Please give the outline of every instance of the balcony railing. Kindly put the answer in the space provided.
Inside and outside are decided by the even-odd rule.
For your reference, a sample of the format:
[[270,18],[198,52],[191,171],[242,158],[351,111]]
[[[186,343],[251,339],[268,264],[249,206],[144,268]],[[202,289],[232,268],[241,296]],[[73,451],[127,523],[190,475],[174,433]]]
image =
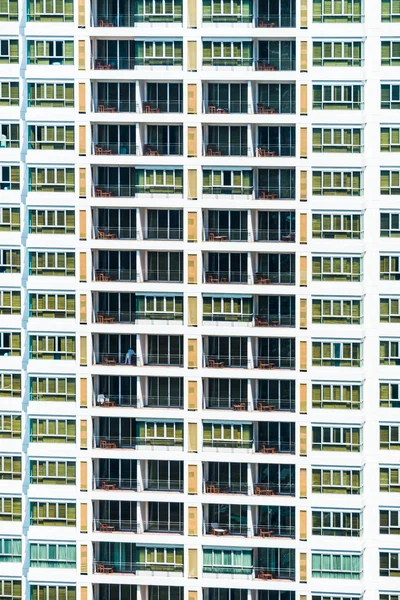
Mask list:
[[151,100],[147,100],[143,102],[142,109],[144,113],[183,113],[183,106],[182,101],[178,100],[174,101],[172,100],[168,101],[164,100],[159,100],[155,101]]
[[277,524],[265,523],[259,523],[253,527],[252,534],[258,537],[267,538],[273,538],[282,537],[294,539],[295,537],[295,526],[288,526]]
[[123,395],[119,394],[115,395],[111,394],[104,394],[100,393],[93,396],[93,405],[102,408],[107,408],[117,406],[129,407],[129,406],[137,408],[138,404],[137,397],[132,395]]
[[262,567],[235,565],[223,565],[213,566],[203,565],[203,573],[211,573],[217,575],[245,575],[254,579],[267,580],[271,580],[278,579],[295,581],[295,569],[283,568]]
[[296,59],[292,58],[286,58],[279,56],[278,60],[269,58],[271,59],[261,57],[255,61],[255,70],[260,71],[296,71]]
[[256,233],[255,237],[255,241],[262,242],[284,242],[291,243],[295,242],[295,232],[290,229],[282,229],[278,230],[270,229],[261,229],[259,228]]
[[209,396],[204,398],[204,409],[223,410],[237,410],[248,411],[248,402],[247,398],[239,398],[209,397]]
[[227,114],[231,113],[238,114],[249,114],[251,111],[251,106],[245,101],[238,101],[230,100],[226,99],[226,101],[220,100],[220,103],[214,101],[209,99],[208,104],[203,103],[203,112],[210,114]]
[[148,479],[144,481],[144,490],[149,491],[155,491],[159,492],[160,491],[183,492],[184,487],[183,486],[183,480],[179,479],[178,480],[170,479],[162,480],[164,479]]
[[[60,351],[52,351],[34,350],[30,350],[29,354],[29,358],[35,360],[76,360],[76,355],[75,351],[66,351],[68,350]],[[14,349],[10,352],[10,355],[20,355],[20,350]],[[13,354],[18,353],[19,354]]]
[[94,478],[94,489],[105,491],[124,490],[132,490],[137,491],[137,479],[119,478],[106,478],[103,477],[99,478]]
[[203,194],[207,194],[219,196],[220,195],[234,195],[232,196],[241,195],[252,195],[254,189],[252,185],[248,186],[203,186],[202,190]]
[[167,23],[182,23],[182,15],[177,13],[177,14],[168,13],[164,14],[155,13],[137,14],[132,14],[123,14],[113,15],[107,14],[91,15],[91,24],[95,27],[133,27],[139,23],[154,23],[158,24]]
[[258,453],[269,454],[273,454],[277,453],[282,454],[295,454],[295,442],[287,441],[281,439],[275,440],[260,440],[255,442],[255,451]]
[[239,449],[253,449],[253,440],[242,440],[236,439],[238,440],[226,439],[203,439],[203,448],[214,448],[218,449],[222,448]]
[[295,315],[289,315],[268,313],[266,314],[255,315],[255,327],[295,327]]
[[275,200],[288,199],[290,200],[295,198],[294,188],[290,187],[275,187],[272,186],[268,187],[259,187],[256,192],[256,198],[264,200]]
[[251,529],[245,524],[238,523],[236,524],[233,523],[223,524],[216,522],[209,523],[205,522],[203,524],[203,535],[209,535],[222,536],[226,535],[247,537],[251,534]]
[[145,275],[145,281],[154,282],[168,282],[183,283],[183,271],[179,270],[168,270],[170,271],[162,270],[149,270]]
[[[361,367],[363,364],[363,359],[359,357],[355,358],[351,357],[342,358],[328,357],[312,357],[312,366],[327,367]],[[400,365],[400,359],[399,362]]]
[[254,358],[254,368],[263,370],[286,369],[295,369],[295,358],[288,356],[274,356],[270,357],[264,356],[258,356]]
[[254,112],[257,114],[294,114],[296,111],[296,104],[294,100],[293,101],[289,100],[289,101],[282,100],[280,101],[276,100],[268,102],[260,100],[255,103],[254,108]]
[[183,313],[175,312],[136,312],[128,310],[126,311],[120,310],[122,311],[101,311],[95,313],[95,319],[97,323],[107,324],[122,323],[126,323],[135,324],[138,320],[159,321],[183,321]]
[[93,100],[92,108],[93,112],[106,113],[113,113],[138,112],[138,106],[135,101],[130,100],[118,99],[114,99],[108,98],[106,99],[99,99]]
[[296,148],[294,144],[283,144],[277,145],[272,143],[268,144],[260,143],[254,146],[254,156],[262,158],[287,157],[294,157],[296,152]]
[[112,227],[99,225],[93,227],[93,237],[96,239],[106,240],[125,239],[137,239],[137,231],[135,227]]
[[145,563],[131,562],[109,561],[104,561],[94,560],[93,563],[94,573],[110,574],[115,573],[131,573],[133,574],[139,571],[144,571],[149,574],[152,572],[155,573],[162,572],[170,574],[183,573],[183,564],[157,563]]
[[253,483],[253,489],[254,495],[271,496],[278,495],[295,496],[296,488],[294,483],[277,483],[271,482],[267,483],[263,482]]
[[256,272],[255,283],[261,285],[265,284],[276,285],[295,285],[295,272],[291,271],[287,272],[286,271],[274,272],[268,271],[270,272]]
[[244,23],[251,24],[258,28],[278,28],[295,27],[295,14],[267,14],[261,13],[257,16],[252,15],[234,14],[203,14],[203,23],[226,24]]
[[205,273],[204,282],[207,283],[241,283],[245,284],[249,283],[249,280],[247,272],[239,271],[240,272],[232,271],[208,271]]
[[210,241],[220,242],[233,241],[250,241],[250,234],[248,230],[243,228],[223,228],[217,229],[213,228],[204,231],[204,239]]
[[170,521],[166,522],[160,521],[145,521],[140,529],[143,529],[144,532],[169,533],[178,534],[183,534],[183,522],[177,521],[179,522]]
[[205,493],[220,494],[249,494],[249,487],[247,483],[241,482],[235,482],[212,481],[211,480],[203,482],[203,489]]
[[39,12],[29,13],[28,11],[27,18],[28,22],[34,21],[39,22],[37,21],[50,23],[63,22],[73,22],[74,18],[73,14],[52,13],[48,12],[43,13]]
[[94,184],[92,191],[92,195],[99,198],[123,197],[132,198],[139,194],[144,194],[152,196],[155,195],[163,195],[167,196],[172,195],[178,195],[182,196],[183,192],[183,185],[145,185],[141,186],[135,185]]
[[170,353],[166,354],[154,354],[148,353],[144,358],[144,365],[149,366],[174,366],[183,367],[183,355],[181,354]]
[[131,532],[138,533],[138,522],[131,520],[127,520],[100,518],[94,518],[93,521],[93,530],[102,533],[125,532]]
[[203,156],[213,157],[230,156],[241,156],[248,157],[253,156],[253,152],[251,147],[247,146],[247,144],[203,144]]
[[94,360],[95,364],[99,364],[107,366],[114,366],[121,365],[136,366],[137,359],[136,355],[130,355],[126,352],[117,353],[109,352],[94,352]]
[[183,156],[183,147],[181,143],[164,143],[152,144],[146,143],[143,148],[143,156]]
[[204,313],[203,316],[203,321],[222,322],[232,322],[253,323],[253,314],[248,314],[226,313]]
[[124,269],[95,269],[93,273],[93,281],[109,282],[118,281],[124,282],[122,281],[137,282],[137,273],[135,269]]
[[131,70],[135,68],[135,58],[121,57],[112,57],[108,56],[104,57],[98,56],[96,57],[92,57],[92,61],[91,65],[92,69],[99,70]]
[[116,142],[99,141],[95,142],[92,142],[92,154],[99,155],[136,155],[140,154],[139,149],[135,143],[121,142]]
[[267,399],[259,398],[254,401],[255,410],[263,412],[283,411],[288,412],[294,412],[296,405],[295,400],[291,398],[271,398]]
[[151,408],[183,408],[183,397],[179,396],[165,395],[167,396],[147,396],[144,400],[144,406]]
[[159,227],[148,227],[144,235],[144,239],[159,240],[183,240],[183,228]]
[[247,369],[249,365],[249,361],[246,356],[223,355],[219,355],[213,354],[209,355],[205,354],[204,357],[204,366],[210,368],[240,368]]
[[175,447],[183,447],[183,438],[150,438],[128,437],[104,436],[97,435],[93,437],[93,447],[109,450],[109,449],[126,448],[135,449],[142,446],[153,448],[164,447],[162,448]]
[[207,14],[203,12],[202,19],[203,23],[218,23],[222,24],[233,23],[253,23],[253,15],[233,14]]

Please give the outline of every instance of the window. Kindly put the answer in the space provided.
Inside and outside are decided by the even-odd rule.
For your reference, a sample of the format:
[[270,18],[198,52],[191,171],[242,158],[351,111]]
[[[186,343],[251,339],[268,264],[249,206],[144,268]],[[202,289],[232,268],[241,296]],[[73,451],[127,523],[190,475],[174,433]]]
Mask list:
[[36,376],[38,377],[30,377],[30,401],[59,401],[76,402],[76,382],[75,378]]
[[76,586],[58,585],[30,584],[31,595],[30,596],[30,600],[77,600],[76,591]]
[[37,526],[51,526],[49,527],[60,526],[75,527],[76,523],[76,503],[58,502],[32,501],[30,503],[30,524]]
[[283,71],[296,70],[296,43],[292,40],[271,40],[265,39],[258,42],[258,59],[255,64],[256,70],[264,70],[265,67],[273,67],[273,70]]
[[65,336],[61,335],[57,336],[37,335],[29,335],[30,359],[49,360],[76,360],[76,346],[75,337],[71,336]]
[[400,237],[400,213],[392,212],[394,213],[380,213],[380,237]]
[[317,451],[338,452],[336,451],[359,452],[362,447],[362,428],[357,426],[312,426],[312,449]]
[[[219,151],[224,156],[248,156],[249,151],[247,135],[247,128],[244,126],[225,126],[209,125],[206,131],[204,129],[204,137],[206,138],[208,143],[203,146],[203,154],[208,155],[214,151]],[[283,128],[274,128],[278,133]],[[280,155],[280,147],[275,147]],[[285,128],[286,130],[290,130],[292,128]],[[269,130],[269,128],[264,128],[264,130]]]
[[73,0],[48,0],[44,2],[41,0],[28,0],[28,9],[27,20],[30,21],[53,22],[73,22],[73,8],[74,4]]
[[362,555],[354,553],[338,554],[340,553],[312,553],[312,577],[317,578],[328,578],[341,579],[360,580],[362,576]]
[[243,379],[214,379],[210,378],[206,381],[204,381],[204,394],[206,402],[205,408],[212,409],[230,409],[240,404],[247,408],[248,397],[247,384],[247,380]]
[[253,62],[253,45],[251,41],[228,41],[224,42],[218,41],[203,41],[203,66],[251,66]]
[[217,110],[222,109],[232,113],[248,113],[248,94],[247,85],[242,83],[208,83],[206,88],[208,92],[208,105],[204,110],[212,111],[212,107]]
[[183,282],[183,252],[148,252],[147,259],[148,257],[148,266],[147,279],[148,281],[169,282]]
[[339,468],[328,469],[312,468],[312,493],[344,494],[359,495],[362,490],[362,470],[354,468],[347,469],[337,467]]
[[362,281],[362,270],[363,262],[361,257],[353,256],[312,256],[312,279],[315,281]]
[[29,189],[30,192],[59,192],[70,193],[75,191],[75,171],[73,167],[61,167],[57,168],[43,167],[28,167]]
[[183,571],[183,548],[165,547],[141,547],[137,547],[138,563],[138,568],[142,570],[154,571],[161,570]]
[[[74,125],[28,125],[28,149],[45,150],[74,150]],[[54,214],[63,214],[73,211],[30,211],[33,213],[45,214],[49,213]]]
[[21,356],[21,335],[20,331],[0,331],[0,356]]
[[[277,83],[274,82],[270,83],[258,83],[257,108],[257,112],[261,112],[267,107],[274,109],[279,114],[294,114],[296,111],[296,87],[294,83]],[[286,10],[283,15],[279,15],[283,18],[287,15]]]
[[399,425],[391,424],[380,424],[380,449],[393,450],[400,450],[400,432]]
[[28,55],[28,64],[45,65],[74,65],[74,40],[52,40],[36,39],[27,41]]
[[[149,600],[183,600],[184,587],[162,586],[148,586],[148,595]],[[126,600],[136,600],[136,589],[134,589],[134,594],[130,599],[127,595]]]
[[363,129],[360,127],[341,127],[337,128],[327,127],[314,127],[312,131],[312,148],[313,152],[324,153],[324,152],[341,153],[360,153],[363,149],[362,141],[363,135]]
[[75,214],[74,210],[45,210],[36,209],[32,210],[29,210],[29,233],[52,234],[71,234],[75,233]]
[[342,67],[349,66],[360,66],[364,63],[363,56],[363,42],[359,41],[318,41],[313,43],[313,65],[316,66]]
[[339,171],[312,171],[312,191],[313,195],[344,196],[360,196],[363,192],[363,171],[347,171],[341,170]]
[[252,550],[247,550],[237,549],[239,550],[208,548],[203,548],[203,573],[209,573],[232,574],[247,575],[251,575],[253,570],[253,554]]
[[54,544],[40,543],[36,543],[30,542],[30,567],[47,568],[76,568],[76,546],[71,544],[66,544],[58,543]]
[[[0,597],[4,600],[22,600],[22,584],[21,580],[13,579],[6,579],[2,578],[0,581]],[[0,19],[1,21],[1,14]]]
[[396,366],[400,365],[399,342],[390,340],[384,340],[380,339],[380,365],[387,365]]
[[[397,0],[381,0],[381,14],[382,22],[400,22],[400,8],[399,4]],[[379,599],[382,600],[390,600],[388,595],[387,599]]]
[[22,562],[22,538],[0,538],[0,562],[14,563],[18,562]]
[[313,510],[312,513],[312,535],[327,536],[335,536],[360,537],[361,533],[362,513],[359,511],[349,511]]
[[354,342],[328,341],[324,342],[312,341],[312,366],[318,366],[341,367],[361,367],[363,362],[362,351],[363,342]]
[[253,174],[251,170],[236,170],[232,171],[228,170],[219,170],[203,169],[203,193],[217,195],[225,194],[234,195],[238,194],[243,195],[250,195],[253,191]]
[[380,179],[380,191],[382,195],[400,195],[400,171],[388,170],[381,170]]
[[10,414],[2,413],[0,416],[0,439],[21,439],[21,415],[15,414]]
[[337,383],[312,383],[312,408],[329,409],[342,409],[359,410],[362,402],[362,385],[358,384],[344,383],[343,384]]
[[19,82],[11,82],[0,81],[0,106],[19,106]]
[[380,255],[380,279],[390,281],[396,281],[400,280],[400,255],[398,256]]
[[136,296],[136,319],[150,319],[155,320],[159,319],[166,320],[183,320],[183,296]]
[[322,110],[360,110],[363,106],[363,86],[360,84],[340,84],[336,85],[330,84],[313,84],[313,109]]
[[166,422],[152,422],[138,421],[136,425],[137,427],[137,443],[140,444],[154,446],[183,446],[183,423],[170,421]]
[[19,61],[19,46],[18,39],[0,39],[0,64],[17,64]]
[[380,467],[380,485],[379,490],[382,492],[396,493],[400,492],[400,469],[396,466],[386,466],[384,467]]
[[359,324],[363,322],[363,301],[359,299],[319,299],[312,299],[312,323],[331,324]]
[[400,85],[398,84],[384,83],[386,84],[381,84],[381,109],[400,109]]
[[361,239],[363,236],[363,216],[359,214],[350,213],[352,214],[341,213],[343,214],[312,213],[312,238],[331,239]]
[[30,316],[44,318],[75,318],[75,294],[50,294],[40,293],[38,294],[29,294],[30,312]]
[[253,13],[253,4],[252,0],[203,0],[203,22],[207,23],[211,22],[216,23],[231,23],[242,22],[249,23],[252,21]]
[[[17,0],[3,0],[3,1],[0,7],[0,21],[16,21],[18,18],[18,4]],[[1,580],[0,581],[0,591],[1,589]],[[1,597],[1,591],[0,594]]]
[[182,0],[138,0],[135,4],[136,9],[135,22],[154,22],[158,23],[163,22],[182,22]]
[[380,134],[381,143],[380,148],[381,152],[400,152],[400,129],[396,127],[381,127]]
[[379,386],[380,388],[380,407],[387,408],[400,408],[399,387],[399,383],[395,382],[380,382]]
[[20,189],[20,167],[12,165],[2,165],[0,168],[0,190],[7,191]]
[[147,214],[147,228],[146,235],[147,239],[154,239],[183,240],[183,211],[179,210],[148,209]]
[[0,232],[9,231],[20,231],[20,208],[2,207],[0,210]]
[[75,443],[76,439],[76,424],[74,419],[50,419],[30,418],[30,441],[38,443]]
[[379,514],[379,534],[400,535],[400,511],[396,509],[380,509]]
[[13,148],[18,149],[20,144],[20,129],[19,124],[15,123],[0,123],[0,148]]
[[170,40],[172,41],[137,41],[135,44],[135,66],[182,66],[183,62],[183,45],[182,41]]
[[381,41],[381,62],[382,66],[400,66],[400,41],[388,40],[384,41]]
[[382,577],[400,577],[400,553],[393,551],[379,551],[379,575]]
[[16,290],[0,290],[0,315],[14,315],[21,314],[21,292]]
[[[22,477],[21,472],[21,456],[4,455],[0,455],[0,480],[21,480]],[[1,551],[0,556],[1,558]]]
[[236,297],[232,298],[226,297],[203,297],[203,321],[235,321],[250,322],[253,318],[253,301],[251,297]]
[[[147,380],[147,402],[145,401],[146,405],[150,406],[178,408],[183,408],[183,379],[175,377],[149,377]],[[132,394],[136,396],[136,391]]]
[[20,497],[0,496],[0,521],[21,521],[22,517],[22,501]]
[[29,254],[29,263],[30,265],[29,274],[39,276],[75,276],[75,252],[45,252],[39,251],[35,252],[31,251]]
[[362,0],[336,0],[333,2],[330,0],[313,0],[313,21],[320,23],[360,23],[363,19],[363,9]]
[[30,460],[30,480],[32,484],[57,485],[75,485],[76,481],[76,467],[75,462],[69,461],[57,461],[35,460]]
[[70,108],[74,107],[74,83],[31,82],[28,82],[28,106],[45,107],[68,107]]
[[400,311],[399,298],[384,298],[380,297],[380,322],[384,322],[389,323],[389,322],[396,323],[400,323]]
[[205,448],[210,447],[219,448],[223,447],[240,448],[251,448],[253,443],[253,432],[252,425],[248,424],[211,423],[203,423],[203,444]]
[[21,397],[21,374],[17,373],[4,372],[0,374],[0,398],[9,397]]
[[137,194],[183,194],[183,173],[182,169],[135,169],[136,191]]

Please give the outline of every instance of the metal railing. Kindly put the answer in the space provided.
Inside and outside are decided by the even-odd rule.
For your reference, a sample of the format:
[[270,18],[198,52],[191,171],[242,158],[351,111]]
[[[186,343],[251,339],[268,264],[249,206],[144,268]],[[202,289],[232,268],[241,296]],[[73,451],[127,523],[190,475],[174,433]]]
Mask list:
[[131,70],[135,68],[136,58],[121,57],[117,56],[116,57],[106,56],[104,57],[98,56],[92,57],[91,68],[95,70]]
[[183,313],[173,312],[144,312],[126,311],[120,310],[122,311],[99,311],[95,313],[95,321],[98,323],[108,324],[119,323],[126,323],[135,324],[138,320],[161,321],[161,320],[165,321],[169,320],[174,321],[183,320]]
[[126,14],[121,14],[115,15],[105,14],[91,15],[91,25],[95,27],[133,27],[139,23],[182,23],[182,15],[178,13],[176,14],[169,13],[163,14],[156,13],[138,14],[133,14],[130,13]]
[[296,58],[285,58],[281,56],[277,59],[273,58],[260,57],[254,61],[255,66],[255,70],[260,71],[296,71]]
[[295,454],[295,442],[287,441],[281,439],[275,440],[261,440],[255,441],[255,451],[258,453],[272,454],[276,453],[283,454]]
[[143,156],[183,156],[183,147],[182,143],[159,143],[155,144],[145,143],[143,147]]
[[210,355],[204,354],[203,358],[204,360],[204,366],[210,368],[240,368],[247,369],[249,365],[249,361],[247,356],[224,355],[220,355],[212,354]]
[[144,280],[151,282],[170,282],[183,283],[183,270],[148,270],[145,276]]
[[7,139],[2,139],[0,143],[0,149],[9,148],[7,149],[14,148],[19,148],[20,142],[20,140],[19,139],[15,140]]
[[75,274],[75,268],[68,268],[46,267],[29,267],[29,272],[28,270],[29,275],[36,276],[43,276],[47,277],[52,276],[73,277]]
[[183,240],[183,228],[161,227],[147,227],[144,234],[144,239],[159,240]]
[[118,478],[110,478],[100,477],[98,478],[94,478],[93,483],[95,489],[107,491],[122,490],[132,490],[137,491],[137,487],[138,487],[136,479]]
[[220,195],[234,195],[232,196],[241,195],[252,195],[254,189],[252,185],[250,186],[203,186],[202,190],[203,194],[207,194],[219,196]]
[[143,489],[147,491],[160,491],[183,492],[184,487],[183,484],[183,480],[179,479],[180,480],[166,479],[167,480],[159,479],[146,479],[143,484]]
[[[312,366],[325,367],[361,367],[363,364],[363,358],[350,358],[352,357],[345,358],[323,357],[312,357]],[[400,365],[400,358],[399,363]],[[382,364],[382,362],[379,363]]]
[[92,196],[97,197],[109,198],[112,197],[125,197],[130,198],[134,197],[138,194],[155,195],[164,195],[168,197],[170,195],[183,195],[183,185],[145,185],[141,186],[135,185],[101,184],[94,184],[92,190]]
[[93,519],[93,531],[97,531],[101,533],[126,532],[131,532],[138,533],[138,522],[130,520],[112,519],[104,518],[100,517]]
[[253,156],[253,151],[251,147],[246,144],[248,143],[240,144],[217,144],[210,143],[206,144],[203,144],[203,156],[213,157],[230,156],[242,156],[249,157]]
[[93,394],[93,405],[98,407],[105,408],[116,406],[131,407],[138,407],[138,402],[137,397],[132,395],[112,394],[104,394],[100,393],[98,394]]
[[292,243],[296,241],[296,237],[295,232],[290,229],[282,229],[278,230],[270,229],[261,229],[259,228],[256,233],[255,237],[255,241],[267,242],[283,242]]
[[295,358],[288,356],[274,356],[270,357],[264,356],[256,356],[253,360],[253,364],[254,368],[259,369],[271,370],[276,369],[288,369],[292,370],[295,369]]
[[359,282],[363,280],[363,274],[359,273],[347,273],[343,272],[333,273],[334,272],[328,273],[324,273],[312,272],[312,281],[350,281]]
[[124,448],[135,449],[141,446],[153,448],[164,447],[162,448],[175,447],[183,447],[183,438],[153,438],[131,437],[104,436],[96,435],[93,438],[93,447],[109,450],[110,449]]
[[94,573],[112,574],[113,573],[135,573],[138,571],[144,571],[148,574],[160,572],[168,573],[183,573],[183,564],[157,563],[144,563],[132,562],[110,561],[101,561],[94,558],[93,563]]
[[262,398],[256,398],[254,404],[255,410],[260,411],[272,411],[295,412],[296,404],[295,399],[289,398],[270,398],[266,399]]
[[287,315],[279,313],[278,314],[270,313],[263,313],[265,314],[256,315],[254,321],[256,327],[295,327],[295,315]]
[[207,522],[203,522],[203,535],[217,535],[215,536],[225,535],[242,536],[247,537],[251,534],[251,530],[246,524],[236,523],[238,524],[230,523],[223,523],[223,524],[216,522],[209,523]]
[[280,100],[273,100],[269,101],[263,100],[258,100],[254,106],[254,113],[259,114],[295,114],[296,110],[296,104],[295,100],[291,101]]
[[209,396],[204,398],[204,409],[229,410],[241,410],[248,411],[248,398],[239,398],[209,397]]
[[95,364],[100,364],[108,366],[126,365],[131,366],[136,366],[137,358],[135,355],[129,356],[124,352],[119,353],[107,352],[94,352],[93,356]]
[[293,271],[285,272],[287,271],[273,272],[270,271],[266,272],[256,272],[255,283],[260,285],[264,284],[277,285],[295,285],[295,272]]
[[278,187],[271,186],[267,187],[259,186],[256,192],[256,199],[277,200],[288,199],[290,200],[295,199],[295,188],[282,186]]
[[250,233],[247,228],[213,228],[204,230],[204,239],[207,241],[225,242],[228,241],[250,241]]
[[269,483],[261,482],[257,482],[253,484],[253,493],[256,495],[278,495],[295,496],[296,491],[296,487],[294,483],[283,484],[279,483],[267,482]]
[[166,521],[168,522],[160,521],[145,521],[140,529],[144,532],[170,533],[179,534],[183,534],[183,522],[179,521]]
[[253,449],[253,440],[247,440],[211,439],[203,439],[203,448],[217,448],[217,449],[221,448],[242,449]]
[[96,99],[92,101],[92,108],[93,112],[106,113],[134,112],[138,112],[138,105],[134,100],[114,99],[108,98],[106,99]]
[[114,281],[121,281],[137,282],[137,274],[136,269],[122,269],[105,269],[100,268],[94,269],[92,275],[93,281],[111,282]]
[[108,240],[119,239],[137,239],[137,232],[136,227],[114,227],[98,225],[93,227],[93,237],[96,239]]
[[[0,13],[0,22],[9,21],[17,21],[18,19],[18,13],[19,12],[15,13],[9,11],[5,13],[4,12]],[[28,17],[27,15],[27,20],[29,20]]]
[[142,108],[144,113],[183,113],[183,104],[181,100],[172,101],[162,100],[158,99],[157,101],[151,100],[147,100],[143,101]]
[[[263,158],[284,157],[294,157],[296,153],[296,148],[295,144],[280,144],[278,145],[273,143],[265,144],[260,142],[254,146],[254,156]],[[249,154],[253,156],[253,153]]]
[[204,273],[204,279],[203,277],[205,283],[238,283],[249,284],[249,279],[247,272],[239,271],[229,271],[208,271]]
[[247,483],[239,482],[226,482],[218,480],[213,481],[209,480],[207,481],[203,481],[203,490],[205,493],[230,494],[248,494],[250,489]]
[[[40,360],[76,360],[76,351],[54,351],[30,350],[29,355],[29,359]],[[13,350],[15,353],[16,349]]]
[[220,314],[222,313],[203,313],[203,321],[224,322],[230,322],[235,323],[233,322],[253,323],[253,314],[226,313]]
[[[45,193],[43,192],[52,193],[73,193],[75,190],[75,183],[68,184],[46,183],[39,183],[35,184],[30,182],[28,185],[28,192],[38,192]],[[19,189],[19,183],[11,185],[18,185],[18,188],[10,188],[13,189]]]
[[253,526],[252,530],[252,534],[255,536],[264,538],[269,537],[273,538],[282,537],[295,539],[295,526],[280,525],[278,521],[278,524],[264,523],[259,523]]
[[122,142],[118,142],[99,141],[95,142],[92,142],[92,154],[97,155],[136,155],[140,154],[139,148],[136,143]]
[[209,99],[208,103],[203,103],[203,112],[210,114],[219,114],[217,115],[233,113],[240,114],[249,114],[251,111],[251,106],[245,101],[223,100],[217,101],[213,101],[213,99]]
[[51,22],[73,22],[74,18],[73,14],[49,13],[42,13],[36,12],[34,13],[28,13],[26,18],[28,22],[32,21]]
[[184,404],[183,403],[183,397],[177,396],[167,395],[169,396],[147,396],[144,400],[144,406],[152,408],[183,408]]
[[170,353],[166,354],[155,354],[149,353],[144,356],[144,365],[149,366],[174,366],[183,367],[183,355],[181,354]]

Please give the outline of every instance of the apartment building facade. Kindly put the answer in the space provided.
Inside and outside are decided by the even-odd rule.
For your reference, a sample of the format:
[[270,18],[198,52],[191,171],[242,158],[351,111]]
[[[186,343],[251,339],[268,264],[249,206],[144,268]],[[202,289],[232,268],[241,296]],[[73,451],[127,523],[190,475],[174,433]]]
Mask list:
[[400,399],[400,203],[400,4],[395,0],[173,0],[1,0],[0,13],[0,597],[9,600],[357,600],[399,600],[400,548]]

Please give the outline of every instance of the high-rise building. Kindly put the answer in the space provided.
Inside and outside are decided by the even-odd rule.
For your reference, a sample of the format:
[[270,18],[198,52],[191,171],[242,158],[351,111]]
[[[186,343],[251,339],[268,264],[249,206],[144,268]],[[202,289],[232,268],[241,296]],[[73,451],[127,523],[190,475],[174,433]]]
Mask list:
[[0,0],[0,599],[9,600],[400,600],[400,115],[400,0],[25,0]]

